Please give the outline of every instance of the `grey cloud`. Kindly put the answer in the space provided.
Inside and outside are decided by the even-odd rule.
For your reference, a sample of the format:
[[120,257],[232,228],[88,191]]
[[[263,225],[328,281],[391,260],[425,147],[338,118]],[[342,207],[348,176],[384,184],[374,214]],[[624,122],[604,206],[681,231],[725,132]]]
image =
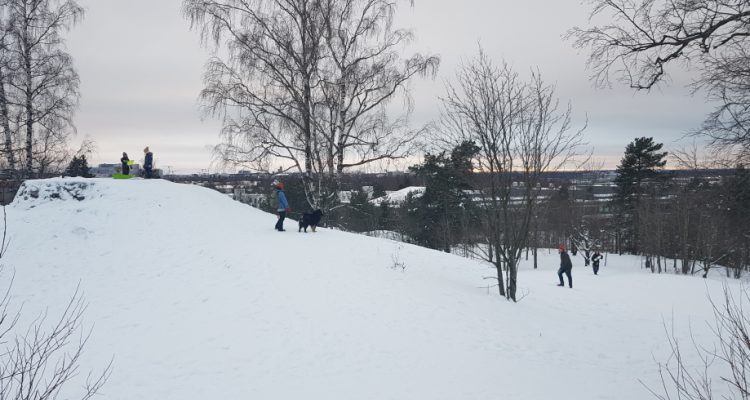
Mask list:
[[[674,83],[660,91],[641,95],[615,84],[612,89],[593,89],[585,69],[585,58],[560,38],[568,28],[587,24],[588,8],[578,0],[488,1],[484,0],[417,0],[414,8],[402,7],[396,25],[412,27],[416,39],[406,50],[440,54],[443,63],[435,80],[426,79],[413,82],[414,115],[411,121],[417,126],[438,118],[439,108],[438,96],[442,95],[445,80],[450,80],[460,62],[476,55],[478,42],[498,62],[503,58],[522,74],[537,67],[548,82],[556,84],[562,101],[572,101],[577,123],[589,116],[588,141],[608,158],[608,167],[614,166],[626,144],[637,136],[652,136],[669,143],[680,138],[687,130],[697,127],[710,108],[700,96],[692,96],[682,87],[690,78],[680,70],[673,70]],[[181,16],[181,0],[79,0],[87,9],[86,19],[69,34],[68,46],[81,76],[83,97],[77,119],[80,136],[91,135],[99,144],[99,154],[94,162],[111,161],[126,146],[138,149],[146,142],[159,145],[161,161],[187,172],[207,168],[210,155],[206,146],[218,142],[219,122],[211,119],[202,121],[196,99],[202,87],[202,72],[209,53],[201,48],[198,36]]]

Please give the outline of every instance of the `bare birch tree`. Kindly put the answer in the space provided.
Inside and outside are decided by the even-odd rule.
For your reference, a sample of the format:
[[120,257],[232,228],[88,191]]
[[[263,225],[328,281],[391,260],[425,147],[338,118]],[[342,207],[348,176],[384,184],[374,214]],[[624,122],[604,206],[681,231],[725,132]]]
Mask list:
[[0,127],[3,131],[3,152],[7,161],[9,169],[15,171],[17,167],[16,163],[15,144],[17,141],[14,132],[11,128],[11,116],[10,112],[11,104],[11,99],[8,92],[8,85],[11,78],[12,80],[10,58],[11,52],[9,48],[9,33],[4,21],[0,20]]
[[316,101],[312,90],[320,85],[319,68],[322,44],[323,16],[319,0],[220,0],[216,1],[186,0],[183,5],[184,14],[201,33],[204,43],[218,47],[226,43],[226,60],[218,56],[211,58],[206,68],[205,79],[206,86],[201,95],[209,113],[223,116],[225,141],[219,150],[228,161],[256,163],[270,157],[287,160],[292,167],[303,173],[308,187],[311,182],[313,172],[312,157],[313,136]]
[[331,182],[347,168],[358,167],[375,161],[400,159],[413,153],[416,136],[421,132],[409,130],[406,116],[390,119],[386,111],[386,105],[401,91],[404,96],[406,115],[411,110],[406,85],[413,76],[436,72],[440,60],[434,56],[413,55],[399,64],[401,47],[411,41],[412,34],[409,30],[393,29],[392,23],[399,2],[390,0],[325,0],[324,4],[325,18],[324,42],[327,50],[322,69],[324,82],[321,87],[324,106],[318,121],[322,144],[323,156],[315,158],[319,161],[318,171],[327,174]]
[[430,71],[437,66],[437,58],[416,55],[399,64],[398,48],[407,42],[410,36],[407,31],[392,30],[391,24],[397,1],[376,0],[208,0],[185,0],[183,8],[185,15],[201,33],[205,43],[217,49],[226,44],[226,57],[215,56],[209,62],[205,76],[206,86],[201,95],[209,113],[224,117],[223,142],[217,149],[222,161],[237,164],[249,164],[257,169],[269,167],[271,158],[285,169],[302,173],[308,204],[326,209],[334,200],[337,175],[346,169],[385,159],[403,157],[414,134],[404,127],[403,119],[389,121],[384,106],[400,92],[404,93],[408,80],[415,75]]
[[73,66],[72,57],[65,51],[63,33],[71,28],[82,19],[85,10],[72,0],[1,0],[0,5],[5,13],[9,42],[5,48],[9,51],[11,78],[7,81],[12,93],[6,93],[10,105],[18,107],[17,129],[22,130],[25,141],[24,163],[26,175],[35,173],[34,166],[39,160],[51,156],[45,151],[56,151],[65,144],[69,136],[75,129],[72,118],[78,105],[79,91],[79,78]]
[[[487,247],[482,258],[496,266],[499,294],[517,302],[517,273],[522,251],[528,244],[530,227],[538,201],[540,177],[543,172],[557,170],[573,159],[582,144],[582,130],[571,130],[571,104],[561,106],[555,94],[555,88],[543,82],[539,72],[532,72],[530,80],[526,82],[504,62],[498,68],[481,49],[477,57],[461,66],[453,83],[448,83],[443,103],[442,128],[449,141],[455,142],[474,141],[480,148],[474,164],[488,176],[488,182],[479,188],[482,198],[481,211],[483,215],[482,232]],[[504,268],[508,275],[502,276]]]

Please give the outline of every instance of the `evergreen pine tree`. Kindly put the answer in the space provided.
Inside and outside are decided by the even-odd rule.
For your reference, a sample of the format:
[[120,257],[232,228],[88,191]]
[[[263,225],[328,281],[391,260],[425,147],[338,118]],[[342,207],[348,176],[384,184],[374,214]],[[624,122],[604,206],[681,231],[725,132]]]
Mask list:
[[374,184],[373,188],[372,197],[373,199],[378,198],[385,196],[386,196],[386,193],[381,183],[378,182]]
[[377,229],[386,231],[393,230],[392,217],[393,219],[391,207],[387,199],[380,202],[379,210],[377,224]]
[[625,248],[637,254],[639,246],[637,234],[639,224],[638,207],[648,185],[657,182],[660,178],[658,170],[665,166],[667,152],[660,152],[664,144],[654,142],[652,138],[641,137],[637,138],[626,147],[625,154],[616,170],[617,176],[614,181],[617,186],[615,201],[615,208],[619,214],[618,229],[623,234],[625,241]]
[[420,206],[415,214],[420,225],[431,228],[421,230],[415,238],[421,245],[450,252],[452,246],[459,242],[459,237],[467,234],[461,230],[467,225],[461,223],[461,219],[466,217],[464,210],[471,201],[466,192],[470,187],[470,178],[473,171],[472,158],[479,149],[473,142],[464,142],[453,148],[449,157],[445,152],[436,155],[426,154],[422,164],[409,168],[426,181],[426,189],[423,195],[419,200]]
[[568,240],[571,236],[574,227],[573,214],[573,200],[569,191],[570,183],[565,181],[558,191],[552,194],[547,204],[547,222],[554,236],[553,241],[555,243],[565,244],[569,245]]
[[353,191],[351,195],[348,209],[349,211],[346,222],[347,222],[347,229],[356,232],[364,232],[373,230],[374,226],[374,206],[369,203],[368,194],[363,191]]
[[90,173],[90,169],[88,165],[87,160],[85,155],[81,155],[80,157],[74,156],[65,172],[65,176],[82,177],[89,178],[94,176]]

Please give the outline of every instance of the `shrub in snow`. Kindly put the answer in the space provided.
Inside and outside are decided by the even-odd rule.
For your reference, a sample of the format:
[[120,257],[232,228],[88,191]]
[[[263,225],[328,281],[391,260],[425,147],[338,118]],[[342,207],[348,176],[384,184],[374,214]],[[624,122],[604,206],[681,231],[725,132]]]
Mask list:
[[[750,318],[746,311],[750,297],[750,292],[745,288],[739,296],[734,296],[726,286],[720,304],[710,299],[714,312],[714,322],[710,325],[718,346],[712,347],[697,343],[693,337],[693,347],[701,362],[698,366],[689,362],[692,358],[685,356],[674,330],[668,330],[668,342],[671,349],[671,356],[666,362],[658,364],[663,389],[659,392],[650,388],[651,393],[660,400],[680,399],[689,400],[734,399],[750,400]],[[714,376],[718,376],[726,388],[717,388],[714,384]]]
[[[82,317],[86,306],[77,289],[61,315],[55,319],[50,319],[45,311],[31,327],[12,337],[17,330],[20,312],[9,314],[10,287],[0,301],[0,343],[7,345],[0,353],[0,399],[17,400],[51,400],[59,398],[88,400],[94,396],[103,385],[109,375],[110,366],[97,376],[89,375],[79,395],[71,397],[70,387],[79,371],[79,361],[89,336],[82,329]],[[4,229],[0,243],[0,260],[7,249]],[[35,193],[39,196],[40,187],[31,186],[26,188],[28,197]]]

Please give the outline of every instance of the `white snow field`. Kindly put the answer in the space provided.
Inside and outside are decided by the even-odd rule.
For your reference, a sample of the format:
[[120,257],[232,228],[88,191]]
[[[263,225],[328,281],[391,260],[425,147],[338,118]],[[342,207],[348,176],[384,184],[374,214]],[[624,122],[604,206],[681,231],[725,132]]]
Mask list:
[[[514,305],[484,287],[494,271],[477,261],[383,239],[320,228],[317,233],[298,233],[294,221],[287,220],[285,233],[273,230],[276,217],[232,200],[213,190],[156,180],[62,179],[28,181],[6,213],[11,247],[4,259],[3,288],[14,271],[12,307],[24,306],[20,326],[27,326],[42,310],[58,316],[79,283],[87,304],[84,325],[93,330],[70,394],[78,391],[89,370],[100,371],[113,358],[112,374],[97,399],[307,399],[427,399],[516,400],[539,399],[652,399],[642,383],[659,387],[656,361],[665,361],[669,353],[663,323],[674,319],[677,335],[689,342],[690,330],[697,341],[710,345],[714,341],[705,322],[713,317],[706,295],[721,296],[722,280],[650,274],[639,267],[638,258],[611,256],[597,277],[574,256],[574,289],[556,287],[559,256],[544,250],[538,271],[525,264],[519,274],[522,300]],[[733,291],[741,288],[737,282],[728,282]],[[716,375],[717,390],[725,388]]]

